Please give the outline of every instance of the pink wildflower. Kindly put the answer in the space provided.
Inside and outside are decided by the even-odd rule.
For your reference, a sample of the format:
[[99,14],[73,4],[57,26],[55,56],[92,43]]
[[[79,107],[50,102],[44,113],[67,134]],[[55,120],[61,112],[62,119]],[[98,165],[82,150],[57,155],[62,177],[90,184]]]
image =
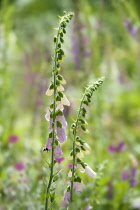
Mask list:
[[63,157],[56,157],[55,160],[59,163],[65,160],[65,158]]
[[16,135],[11,135],[8,137],[8,141],[12,143],[19,141],[18,140],[18,136]]
[[18,162],[14,164],[14,168],[19,171],[23,170],[25,167],[24,163],[20,162]]

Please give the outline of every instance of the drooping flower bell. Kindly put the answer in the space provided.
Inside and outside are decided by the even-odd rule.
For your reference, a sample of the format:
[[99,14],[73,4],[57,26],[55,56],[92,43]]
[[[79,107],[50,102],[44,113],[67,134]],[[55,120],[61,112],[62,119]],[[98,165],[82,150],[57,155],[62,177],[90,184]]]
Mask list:
[[77,164],[77,169],[78,167],[79,171],[83,173],[86,172],[86,174],[92,178],[94,178],[95,177],[97,173],[92,170],[92,168],[87,165],[86,164],[85,169],[81,164]]

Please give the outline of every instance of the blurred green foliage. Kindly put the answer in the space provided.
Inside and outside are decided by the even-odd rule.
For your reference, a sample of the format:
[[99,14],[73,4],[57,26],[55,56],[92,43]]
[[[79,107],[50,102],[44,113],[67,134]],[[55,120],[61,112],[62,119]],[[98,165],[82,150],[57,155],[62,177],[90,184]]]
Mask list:
[[[137,183],[134,187],[130,185],[130,178],[122,180],[121,175],[124,170],[128,171],[134,166],[139,173],[140,146],[139,145],[140,134],[139,130],[140,126],[140,102],[139,98],[140,88],[140,21],[140,5],[138,0],[133,1],[117,0],[87,0],[68,0],[64,1],[54,0],[2,0],[0,4],[0,116],[0,200],[0,210],[43,209],[47,177],[49,172],[46,161],[49,161],[50,154],[40,152],[45,145],[48,133],[48,125],[44,117],[49,100],[45,95],[46,90],[49,84],[51,73],[53,49],[52,38],[55,32],[53,29],[57,26],[58,16],[62,14],[64,10],[75,12],[75,20],[70,24],[65,43],[65,51],[66,57],[62,67],[62,73],[67,81],[66,90],[66,95],[71,101],[71,107],[65,111],[66,118],[70,126],[74,117],[85,85],[101,76],[106,76],[104,84],[93,98],[92,105],[89,109],[87,118],[90,133],[84,136],[91,147],[91,153],[84,158],[94,170],[99,172],[96,180],[92,180],[82,173],[83,181],[86,182],[84,191],[75,196],[76,200],[76,209],[84,209],[88,202],[95,210],[117,210],[140,209],[139,195],[140,187],[138,172],[136,179]],[[71,133],[67,129],[68,140],[63,145],[63,149],[65,161],[60,164],[63,170],[61,179],[58,181],[56,206],[53,209],[59,209],[60,201],[62,198],[64,190],[62,183],[66,183],[68,156],[71,146]],[[123,141],[125,145],[125,150],[110,153],[108,150],[109,145],[116,145]],[[18,138],[17,142],[9,142],[9,136],[17,134]],[[15,164],[19,162],[24,163],[24,167],[21,171],[15,168]],[[55,168],[59,169],[60,165],[57,163]]]

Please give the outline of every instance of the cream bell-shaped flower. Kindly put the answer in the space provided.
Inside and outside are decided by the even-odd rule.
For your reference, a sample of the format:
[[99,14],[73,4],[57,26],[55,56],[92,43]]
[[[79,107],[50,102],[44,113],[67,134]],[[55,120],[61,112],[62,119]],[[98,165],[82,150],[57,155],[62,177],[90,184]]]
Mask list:
[[85,171],[89,177],[90,176],[92,178],[94,178],[97,173],[95,172],[87,165],[86,167],[85,165]]
[[86,150],[90,150],[91,149],[89,145],[85,142],[83,145],[83,148]]
[[60,84],[57,88],[58,91],[64,91],[64,87]]
[[46,92],[47,97],[48,96],[51,96],[53,94],[54,90],[55,89],[50,89],[48,88]]
[[84,155],[81,151],[77,153],[76,156],[79,158],[84,158]]
[[82,174],[83,172],[84,174],[85,170],[82,166],[81,164],[77,164],[77,167]]
[[69,101],[64,94],[63,97],[61,100],[62,104],[68,106],[70,106],[70,102]]
[[63,85],[67,84],[66,83],[65,79],[63,78],[64,79],[60,80],[60,83]]
[[89,130],[87,129],[83,132],[88,134],[89,132]]
[[73,160],[73,156],[69,155],[68,158],[69,160]]
[[70,170],[68,174],[68,177],[71,178],[72,176],[72,171]]
[[58,101],[56,102],[57,106],[57,109],[60,109],[61,111],[64,110],[64,107],[62,103],[60,102],[62,101]]
[[[81,143],[76,141],[76,146],[80,146],[81,144]],[[73,132],[73,129],[69,129],[72,130]]]
[[86,155],[89,155],[90,153],[90,151],[88,150],[82,152]]

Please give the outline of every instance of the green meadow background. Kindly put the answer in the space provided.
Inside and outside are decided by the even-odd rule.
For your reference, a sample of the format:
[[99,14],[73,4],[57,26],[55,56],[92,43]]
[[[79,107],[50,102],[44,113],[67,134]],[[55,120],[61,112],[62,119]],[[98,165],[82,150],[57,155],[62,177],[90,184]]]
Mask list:
[[75,210],[84,210],[89,203],[93,210],[140,210],[140,177],[139,173],[140,145],[140,2],[136,0],[40,0],[0,0],[0,6],[0,210],[37,210],[44,209],[44,205],[46,185],[49,175],[49,169],[47,163],[50,158],[50,152],[42,152],[48,137],[48,123],[45,119],[46,110],[53,98],[46,97],[45,93],[49,85],[53,63],[52,58],[54,51],[53,36],[57,33],[54,29],[58,24],[58,15],[63,15],[63,11],[71,11],[75,14],[73,19],[67,26],[67,32],[65,36],[65,42],[63,46],[66,56],[61,66],[61,73],[67,82],[65,86],[65,94],[71,103],[71,107],[65,107],[65,116],[69,125],[67,129],[67,139],[62,145],[64,161],[55,165],[58,170],[62,169],[60,178],[57,182],[56,195],[56,202],[54,209],[60,209],[60,203],[68,183],[67,174],[69,170],[68,165],[68,158],[72,145],[72,135],[69,127],[75,118],[82,94],[86,85],[105,75],[105,80],[103,84],[94,94],[86,118],[88,125],[89,134],[82,134],[83,139],[91,146],[90,155],[85,155],[84,160],[97,174],[97,178],[93,179],[84,174],[79,173],[84,183],[85,187],[83,191],[75,195]]

